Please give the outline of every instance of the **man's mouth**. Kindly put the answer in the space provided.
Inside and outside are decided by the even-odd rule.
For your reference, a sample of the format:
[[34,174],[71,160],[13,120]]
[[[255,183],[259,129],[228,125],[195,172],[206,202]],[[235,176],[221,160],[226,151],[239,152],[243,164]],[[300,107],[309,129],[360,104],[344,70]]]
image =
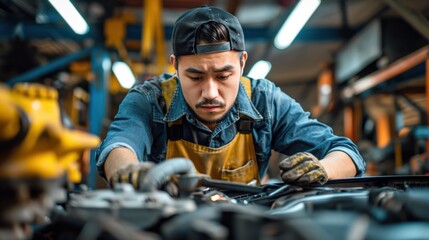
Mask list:
[[204,108],[219,108],[222,106],[218,105],[204,105],[200,107]]
[[204,105],[199,108],[207,111],[212,111],[210,112],[217,110],[221,108],[221,106],[217,105]]
[[214,99],[215,100],[206,100],[196,104],[195,107],[198,108],[212,109],[217,108],[221,108],[225,107],[225,104],[222,102],[218,100]]

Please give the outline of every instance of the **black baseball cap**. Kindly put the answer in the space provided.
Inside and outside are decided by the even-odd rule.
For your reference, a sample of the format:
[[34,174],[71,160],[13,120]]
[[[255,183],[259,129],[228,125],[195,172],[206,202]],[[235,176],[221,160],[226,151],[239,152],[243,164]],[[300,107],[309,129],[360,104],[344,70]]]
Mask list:
[[[227,51],[232,50],[243,51],[245,50],[244,35],[241,25],[236,17],[228,12],[219,8],[205,5],[200,7],[189,10],[178,18],[174,26],[172,36],[172,42],[173,52],[175,56],[190,55],[215,52]],[[218,43],[203,45],[196,45],[196,34],[200,25],[211,21],[223,24],[227,28],[229,35],[229,42],[223,43]]]

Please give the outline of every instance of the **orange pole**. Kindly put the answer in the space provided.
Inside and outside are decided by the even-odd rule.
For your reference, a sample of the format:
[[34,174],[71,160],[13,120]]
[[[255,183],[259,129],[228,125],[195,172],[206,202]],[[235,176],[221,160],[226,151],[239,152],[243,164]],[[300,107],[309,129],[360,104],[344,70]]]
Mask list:
[[[427,121],[427,127],[429,127],[429,60],[427,57],[426,59],[426,93],[426,105]],[[429,153],[429,139],[426,139],[426,153]]]
[[377,147],[382,148],[383,148],[388,145],[392,138],[391,133],[391,126],[389,116],[386,114],[382,115],[380,115],[376,120],[376,127],[377,143]]

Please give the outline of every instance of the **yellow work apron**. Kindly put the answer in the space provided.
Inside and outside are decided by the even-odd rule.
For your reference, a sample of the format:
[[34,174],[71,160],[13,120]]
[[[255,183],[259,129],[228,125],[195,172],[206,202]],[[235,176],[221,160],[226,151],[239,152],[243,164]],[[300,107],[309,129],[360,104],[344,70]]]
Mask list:
[[[231,142],[219,148],[213,148],[196,144],[182,139],[172,140],[168,138],[167,147],[166,159],[181,157],[189,159],[193,162],[196,169],[199,173],[210,175],[212,179],[217,179],[248,184],[256,185],[260,184],[258,169],[252,135],[251,131],[245,132],[238,131],[237,134]],[[176,88],[177,81],[174,77],[161,83],[164,98],[166,102],[167,112],[171,102],[173,94]],[[241,80],[245,87],[247,94],[251,97],[251,84],[249,79],[242,77]],[[177,122],[169,123],[169,127],[175,124],[181,124],[181,118]]]

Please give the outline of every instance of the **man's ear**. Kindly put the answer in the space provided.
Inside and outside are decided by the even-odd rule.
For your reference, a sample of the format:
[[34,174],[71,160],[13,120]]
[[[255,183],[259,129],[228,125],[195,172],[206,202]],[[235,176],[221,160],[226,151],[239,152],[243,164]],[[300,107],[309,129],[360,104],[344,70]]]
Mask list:
[[175,55],[171,54],[169,58],[169,61],[171,65],[173,65],[177,73],[177,60]]
[[248,56],[247,52],[245,51],[243,51],[242,58],[240,60],[241,71],[241,75],[243,75],[245,64],[247,60]]

